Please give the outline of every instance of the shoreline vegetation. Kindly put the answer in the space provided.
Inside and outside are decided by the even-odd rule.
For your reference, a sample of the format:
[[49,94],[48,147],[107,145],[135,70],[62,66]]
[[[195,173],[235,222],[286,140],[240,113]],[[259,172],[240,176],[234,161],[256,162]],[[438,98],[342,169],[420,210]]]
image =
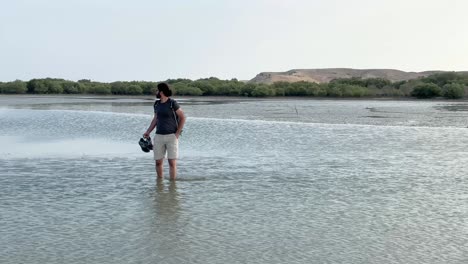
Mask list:
[[[270,84],[237,81],[237,79],[223,80],[214,77],[196,80],[184,79],[171,79],[164,81],[171,85],[176,95],[201,97],[206,96],[249,97],[259,98],[264,97],[290,97],[345,98],[399,98],[404,99],[413,98],[428,99],[433,98],[462,99],[468,97],[468,73],[445,72],[405,81],[394,82],[381,78],[371,78],[367,79],[353,78],[334,79],[327,83],[318,83],[302,81],[296,82],[277,82]],[[144,95],[154,95],[159,82],[139,81],[118,81],[109,83],[92,81],[87,79],[76,81],[53,78],[45,78],[26,81],[17,80],[10,82],[0,82],[0,94],[31,94],[38,95],[42,94],[55,95],[129,95],[133,96]]]

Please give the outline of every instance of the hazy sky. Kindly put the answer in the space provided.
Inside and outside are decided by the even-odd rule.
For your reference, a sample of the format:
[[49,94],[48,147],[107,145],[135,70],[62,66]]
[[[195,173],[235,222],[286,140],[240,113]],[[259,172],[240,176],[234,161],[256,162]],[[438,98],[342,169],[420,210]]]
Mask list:
[[439,70],[468,70],[468,1],[460,0],[232,0],[125,0],[0,0],[0,81],[27,80],[34,78],[52,77],[76,80],[85,78],[98,81],[139,80],[158,81],[170,78],[203,78],[212,76],[224,79],[236,78],[242,80],[251,79],[261,71],[284,71],[292,69],[349,67],[354,68],[393,68],[408,71]]

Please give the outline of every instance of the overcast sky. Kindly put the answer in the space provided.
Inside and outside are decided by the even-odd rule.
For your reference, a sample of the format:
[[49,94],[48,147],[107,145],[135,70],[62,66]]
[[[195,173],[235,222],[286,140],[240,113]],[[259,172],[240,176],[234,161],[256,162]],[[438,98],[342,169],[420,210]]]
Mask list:
[[390,68],[408,71],[439,70],[468,70],[468,1],[462,0],[235,0],[71,0],[0,0],[0,81],[24,80],[47,77],[62,78],[71,80],[90,79],[98,81],[137,80],[159,81],[171,78],[185,78],[196,79],[214,76],[223,79],[247,80],[264,71],[286,71],[292,69],[317,68]]

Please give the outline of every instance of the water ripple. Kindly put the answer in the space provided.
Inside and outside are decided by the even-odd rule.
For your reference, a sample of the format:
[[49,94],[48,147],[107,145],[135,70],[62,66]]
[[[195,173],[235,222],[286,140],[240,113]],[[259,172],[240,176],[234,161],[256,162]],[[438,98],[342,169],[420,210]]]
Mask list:
[[[0,161],[0,263],[316,263],[467,263],[468,230],[466,226],[468,194],[468,154],[465,147],[468,143],[468,129],[446,127],[352,125],[260,120],[228,120],[214,116],[207,118],[192,118],[180,140],[179,181],[156,181],[152,156],[141,151],[136,143],[151,117],[147,115],[119,114],[79,111],[66,112],[24,109],[8,109],[8,115],[2,115]],[[280,106],[266,102],[264,107],[281,111]],[[397,110],[390,104],[384,103],[380,110]],[[218,109],[219,105],[208,105],[209,110]]]

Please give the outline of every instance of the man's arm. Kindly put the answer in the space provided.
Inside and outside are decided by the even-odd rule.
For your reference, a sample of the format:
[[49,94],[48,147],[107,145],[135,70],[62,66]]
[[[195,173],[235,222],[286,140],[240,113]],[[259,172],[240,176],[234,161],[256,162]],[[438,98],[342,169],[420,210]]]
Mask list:
[[178,127],[176,134],[175,134],[178,139],[183,129],[186,119],[184,113],[180,107],[175,113],[176,113],[179,118],[179,122]]
[[145,133],[144,132],[143,137],[145,137],[145,138],[149,137],[151,132],[153,131],[156,126],[157,122],[157,114],[155,113],[151,123],[149,127]]

